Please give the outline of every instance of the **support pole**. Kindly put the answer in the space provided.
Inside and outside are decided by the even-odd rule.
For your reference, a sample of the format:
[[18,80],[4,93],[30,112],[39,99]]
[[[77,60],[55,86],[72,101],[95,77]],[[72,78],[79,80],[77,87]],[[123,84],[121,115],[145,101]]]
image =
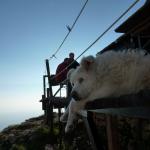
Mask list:
[[48,76],[44,75],[43,78],[43,91],[45,98],[46,96],[46,77]]
[[[50,75],[50,71],[49,62],[47,58],[46,61],[46,67],[48,79],[49,88],[48,91],[48,98],[49,98],[53,97],[52,88]],[[49,114],[48,117],[50,118],[47,118],[51,120],[50,121],[49,123],[51,132],[53,132],[53,103],[52,105],[51,100],[49,100],[48,105]]]

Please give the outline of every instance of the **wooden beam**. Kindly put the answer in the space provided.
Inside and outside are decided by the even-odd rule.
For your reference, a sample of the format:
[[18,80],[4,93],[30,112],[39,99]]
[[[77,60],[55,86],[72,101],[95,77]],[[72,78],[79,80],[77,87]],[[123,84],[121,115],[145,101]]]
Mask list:
[[63,108],[68,105],[69,101],[69,98],[65,98],[64,96],[64,98],[58,97],[50,97],[45,99],[49,100],[47,101],[51,101],[51,103],[54,107],[55,108]]
[[88,102],[85,107],[85,109],[92,110],[90,109],[95,109],[110,108],[114,108],[131,107],[146,106],[150,106],[150,90],[144,90],[136,94],[134,94],[126,95],[118,97],[112,97],[100,99],[97,99],[93,101]]

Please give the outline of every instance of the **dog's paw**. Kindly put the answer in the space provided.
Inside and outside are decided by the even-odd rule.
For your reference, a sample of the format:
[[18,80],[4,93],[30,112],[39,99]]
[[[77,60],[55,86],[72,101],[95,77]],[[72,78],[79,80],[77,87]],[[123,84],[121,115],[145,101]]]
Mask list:
[[60,117],[60,121],[66,123],[67,121],[67,116],[66,115],[63,115]]
[[65,133],[68,133],[74,130],[74,125],[72,124],[68,125],[66,125],[65,129]]

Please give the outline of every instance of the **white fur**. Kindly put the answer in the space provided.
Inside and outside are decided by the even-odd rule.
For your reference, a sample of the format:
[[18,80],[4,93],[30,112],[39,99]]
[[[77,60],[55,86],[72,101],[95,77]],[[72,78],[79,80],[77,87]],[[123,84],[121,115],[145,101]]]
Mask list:
[[109,51],[97,56],[98,57],[89,56],[82,59],[79,67],[75,70],[70,72],[69,75],[71,83],[74,85],[72,91],[77,93],[79,102],[72,99],[69,105],[68,109],[62,117],[61,120],[63,120],[64,116],[69,113],[67,123],[65,130],[67,133],[71,129],[73,122],[76,118],[77,112],[84,108],[85,104],[89,101],[100,98],[111,97],[117,97],[125,94],[136,93],[143,89],[150,89],[150,55],[145,55],[145,50],[130,50],[132,49],[120,52]]

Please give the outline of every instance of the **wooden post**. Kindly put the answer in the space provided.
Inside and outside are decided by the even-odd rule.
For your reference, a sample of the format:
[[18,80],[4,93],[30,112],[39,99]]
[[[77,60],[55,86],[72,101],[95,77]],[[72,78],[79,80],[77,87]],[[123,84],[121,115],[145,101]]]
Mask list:
[[[53,97],[52,88],[50,75],[50,71],[49,62],[47,58],[46,61],[46,67],[48,79],[49,86],[48,93],[48,98],[49,98]],[[49,115],[48,116],[50,120],[49,126],[50,125],[51,132],[53,132],[53,103],[52,105],[51,101],[49,101],[48,106]]]
[[48,76],[44,75],[43,78],[43,91],[45,98],[46,96],[46,77]]
[[[58,108],[58,116],[59,126],[61,124],[60,120],[61,114],[61,108]],[[61,93],[61,89],[63,86],[61,84],[59,90],[60,88],[59,92],[60,90],[60,98],[62,96]],[[60,129],[60,128],[59,127],[59,129]]]
[[72,87],[70,82],[68,80],[67,85],[67,97],[69,97],[71,93]]
[[[50,125],[50,111],[49,104],[49,100],[47,99],[46,102],[46,124],[49,125]],[[48,99],[49,97],[49,88],[47,88],[47,97]]]
[[120,150],[119,141],[119,139],[117,127],[117,118],[113,116],[109,115],[106,115],[107,130],[107,134],[108,144],[108,150]]
[[47,74],[48,78],[49,88],[51,88],[51,82],[50,75],[50,71],[49,62],[47,58],[46,61],[46,66]]
[[[42,110],[44,110],[44,113],[46,109],[46,99],[45,99],[45,95],[42,95],[42,99],[41,102],[42,102]],[[45,114],[45,113],[44,114]]]

